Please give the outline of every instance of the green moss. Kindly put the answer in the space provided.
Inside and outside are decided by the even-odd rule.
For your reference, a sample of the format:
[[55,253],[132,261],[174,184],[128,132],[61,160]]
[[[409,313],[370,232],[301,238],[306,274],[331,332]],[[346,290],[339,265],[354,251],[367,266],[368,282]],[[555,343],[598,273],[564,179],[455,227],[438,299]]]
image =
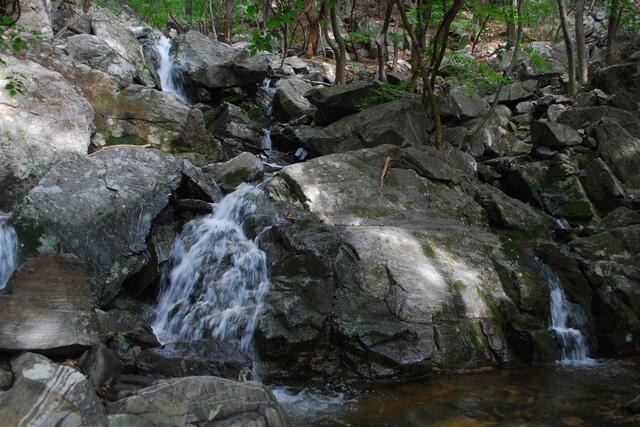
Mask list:
[[468,287],[460,280],[456,280],[453,284],[454,289],[455,289],[460,293],[462,293]]
[[482,346],[481,333],[477,328],[476,330],[476,325],[471,324],[468,331],[469,343],[475,346],[478,347]]
[[435,256],[435,252],[433,248],[427,243],[425,243],[421,246],[421,250],[424,256],[428,258],[434,258]]
[[135,135],[126,135],[121,137],[111,136],[107,139],[106,144],[107,146],[122,145],[146,145],[148,142]]
[[222,179],[222,181],[226,186],[233,187],[240,185],[248,179],[249,173],[246,169],[240,169],[234,173],[226,174]]
[[403,207],[407,210],[411,209],[412,205],[413,207],[414,202],[410,200],[407,200],[402,203]]
[[547,363],[556,360],[558,349],[557,343],[551,331],[545,330],[538,331],[532,331],[531,334],[536,350],[534,357],[538,362]]
[[560,206],[559,215],[563,217],[589,220],[595,216],[595,211],[592,205],[588,200],[583,199],[581,200],[571,200],[565,203]]
[[262,111],[259,107],[255,106],[254,106],[247,111],[246,112],[248,116],[251,120],[257,121],[261,120],[263,116],[263,112]]

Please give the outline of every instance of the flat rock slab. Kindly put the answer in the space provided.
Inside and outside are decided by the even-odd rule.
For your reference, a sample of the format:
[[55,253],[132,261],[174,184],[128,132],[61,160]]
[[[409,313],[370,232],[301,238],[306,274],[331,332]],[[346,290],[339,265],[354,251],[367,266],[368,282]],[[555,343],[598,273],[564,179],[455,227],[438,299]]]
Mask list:
[[0,295],[0,350],[7,351],[31,350],[65,354],[74,353],[99,342],[97,324],[87,273],[77,259],[70,257],[55,257],[43,256],[26,262],[19,270],[9,284],[11,295]]
[[107,405],[111,426],[129,426],[133,425],[156,426],[211,425],[252,425],[270,427],[277,427],[289,425],[285,414],[270,391],[260,384],[249,382],[243,383],[210,376],[202,376],[158,381],[152,386],[140,390],[134,395]]

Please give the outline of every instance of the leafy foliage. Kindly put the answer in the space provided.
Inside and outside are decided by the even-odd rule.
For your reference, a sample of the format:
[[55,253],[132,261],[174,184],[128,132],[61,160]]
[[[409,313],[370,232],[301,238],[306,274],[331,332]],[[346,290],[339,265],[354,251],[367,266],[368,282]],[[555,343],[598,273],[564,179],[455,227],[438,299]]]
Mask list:
[[358,104],[358,108],[365,109],[381,104],[397,100],[401,98],[405,93],[411,89],[411,82],[407,81],[399,85],[395,85],[387,83],[382,85],[376,90],[374,95],[363,100]]
[[445,80],[452,86],[460,87],[468,94],[473,94],[480,90],[497,86],[509,82],[502,74],[494,69],[485,61],[478,60],[473,57],[460,52],[451,52],[445,58],[442,72],[446,76]]

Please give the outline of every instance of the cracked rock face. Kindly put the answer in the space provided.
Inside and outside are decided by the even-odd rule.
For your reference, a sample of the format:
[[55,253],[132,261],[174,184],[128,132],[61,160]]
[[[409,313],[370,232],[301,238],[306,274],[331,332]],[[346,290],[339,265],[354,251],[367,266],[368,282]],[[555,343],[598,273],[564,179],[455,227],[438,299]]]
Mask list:
[[21,237],[28,247],[42,252],[59,251],[78,255],[88,267],[93,294],[98,303],[107,302],[117,294],[124,279],[141,268],[149,257],[146,242],[155,218],[167,205],[173,191],[180,185],[182,174],[182,165],[171,156],[155,150],[126,147],[116,147],[101,151],[90,157],[72,157],[55,165],[51,170],[27,196],[18,209],[19,225],[22,229]]
[[90,103],[69,83],[58,73],[29,60],[19,60],[11,56],[1,55],[0,59],[6,64],[0,66],[0,86],[4,87],[8,82],[5,77],[18,75],[29,76],[24,82],[25,88],[24,94],[17,94],[13,97],[4,89],[0,91],[0,189],[0,207],[5,204],[11,204],[34,185],[38,178],[45,174],[49,167],[58,160],[74,153],[86,153],[90,144],[94,115],[94,111]]
[[[453,185],[449,176],[429,173],[432,167],[427,160],[412,155],[411,149],[400,149],[396,156],[404,161],[392,163],[381,190],[380,178],[387,156],[399,150],[388,145],[346,153],[330,155],[286,167],[281,173],[294,199],[303,203],[316,219],[308,218],[274,225],[264,239],[272,270],[272,285],[266,310],[255,340],[267,378],[295,377],[331,379],[333,375],[352,375],[372,379],[419,374],[434,369],[469,369],[511,362],[514,357],[506,337],[506,329],[511,327],[501,314],[502,307],[511,307],[516,314],[526,304],[545,307],[547,293],[533,293],[536,284],[518,283],[524,293],[530,291],[534,294],[529,300],[511,297],[503,287],[502,273],[514,274],[519,261],[506,260],[499,236],[489,230],[486,211],[472,196],[477,190],[464,184]],[[505,194],[491,214],[502,218],[493,222],[502,228],[544,234],[550,221],[531,213],[531,209],[520,202],[511,201]],[[500,217],[501,206],[508,203],[515,212],[512,217]],[[545,329],[542,323],[525,327]]]

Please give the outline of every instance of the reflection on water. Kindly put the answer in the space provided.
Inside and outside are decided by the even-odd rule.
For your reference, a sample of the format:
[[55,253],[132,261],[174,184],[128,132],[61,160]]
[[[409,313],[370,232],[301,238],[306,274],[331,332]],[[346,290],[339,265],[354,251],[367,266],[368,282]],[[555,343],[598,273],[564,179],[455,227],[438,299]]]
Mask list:
[[420,382],[367,391],[356,397],[346,396],[329,405],[324,404],[317,410],[310,410],[310,400],[281,399],[296,426],[512,426],[579,426],[640,425],[640,418],[633,419],[630,414],[619,408],[621,404],[640,394],[640,360],[607,361],[594,367],[550,368],[530,368],[519,370],[496,370],[488,373],[453,376],[435,376]]

